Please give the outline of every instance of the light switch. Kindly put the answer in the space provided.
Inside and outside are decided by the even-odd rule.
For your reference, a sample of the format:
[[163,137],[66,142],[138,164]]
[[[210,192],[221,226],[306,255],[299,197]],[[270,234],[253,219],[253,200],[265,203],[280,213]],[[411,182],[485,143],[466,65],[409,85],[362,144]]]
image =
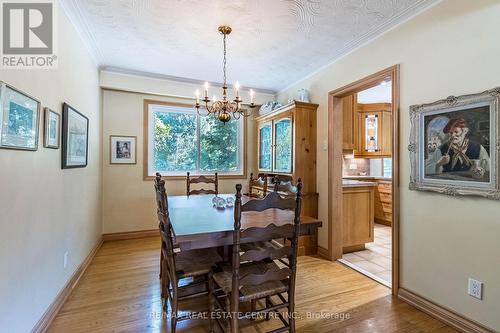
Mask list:
[[323,151],[327,151],[328,149],[328,144],[327,140],[323,140],[322,147]]

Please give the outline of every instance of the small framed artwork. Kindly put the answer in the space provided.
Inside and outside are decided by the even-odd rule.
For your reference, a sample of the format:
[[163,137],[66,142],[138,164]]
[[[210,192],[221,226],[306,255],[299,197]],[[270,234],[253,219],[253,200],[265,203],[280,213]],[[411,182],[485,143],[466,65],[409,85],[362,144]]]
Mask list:
[[137,162],[136,155],[137,151],[136,142],[136,136],[118,136],[110,135],[110,164],[136,164]]
[[60,144],[59,145],[60,139],[60,115],[54,111],[46,107],[44,110],[44,147],[48,148],[57,149],[59,148]]
[[500,126],[499,115],[500,87],[480,93],[449,98],[428,104],[410,106],[411,134],[409,147],[411,166],[410,190],[433,191],[450,195],[476,195],[493,199],[500,200],[500,182],[498,178],[500,174]]
[[88,137],[89,119],[66,103],[63,104],[62,127],[62,169],[77,168],[87,167],[88,159]]
[[0,148],[37,151],[38,147],[40,102],[36,99],[24,93],[5,83],[0,81]]

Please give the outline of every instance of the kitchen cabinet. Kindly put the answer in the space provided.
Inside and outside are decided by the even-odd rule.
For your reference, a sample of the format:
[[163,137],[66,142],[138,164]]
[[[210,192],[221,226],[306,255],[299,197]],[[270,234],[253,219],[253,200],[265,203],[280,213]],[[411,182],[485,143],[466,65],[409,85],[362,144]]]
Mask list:
[[375,190],[375,222],[386,225],[391,226],[392,224],[392,181],[388,180],[377,180],[377,186]]
[[343,253],[363,250],[366,243],[373,242],[374,238],[374,195],[376,183],[372,183],[369,185],[362,185],[356,186],[348,185],[344,185],[343,190],[343,222],[342,226],[343,242]]
[[377,103],[373,104],[357,104],[357,122],[359,127],[358,136],[358,144],[354,149],[354,153],[355,157],[383,157],[392,155],[392,121],[391,104],[387,103]]
[[356,93],[342,98],[343,116],[343,150],[354,150],[357,145],[358,137],[356,134],[358,130],[358,123],[356,115],[356,109],[357,101]]

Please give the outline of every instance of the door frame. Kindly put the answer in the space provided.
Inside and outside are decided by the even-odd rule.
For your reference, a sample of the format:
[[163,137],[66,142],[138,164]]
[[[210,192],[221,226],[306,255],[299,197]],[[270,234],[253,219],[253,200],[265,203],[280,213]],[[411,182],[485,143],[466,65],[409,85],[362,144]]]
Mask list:
[[328,97],[328,220],[328,251],[329,259],[333,261],[341,258],[343,253],[342,244],[342,196],[343,126],[338,126],[343,122],[342,97],[361,91],[374,86],[382,80],[390,78],[392,82],[392,108],[393,124],[392,159],[393,168],[392,211],[393,215],[392,228],[392,294],[397,295],[399,288],[400,247],[399,226],[400,197],[399,184],[399,173],[400,169],[399,156],[400,141],[399,136],[399,120],[400,84],[399,77],[401,67],[397,64],[342,87],[329,92]]

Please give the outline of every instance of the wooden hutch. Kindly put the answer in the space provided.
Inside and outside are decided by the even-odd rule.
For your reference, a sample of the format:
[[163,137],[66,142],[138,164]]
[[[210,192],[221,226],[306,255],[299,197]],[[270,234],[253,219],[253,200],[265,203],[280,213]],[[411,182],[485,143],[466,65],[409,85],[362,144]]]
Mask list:
[[[256,117],[258,145],[258,163],[259,177],[267,177],[267,191],[273,191],[272,179],[277,175],[281,182],[291,181],[295,184],[299,176],[303,181],[303,198],[302,215],[318,218],[318,194],[316,190],[316,144],[317,140],[316,121],[318,104],[307,103],[295,101],[270,112]],[[309,236],[301,236],[299,242],[299,255],[308,255],[317,253],[317,234]],[[263,187],[255,183],[251,189],[254,193],[263,191]]]

